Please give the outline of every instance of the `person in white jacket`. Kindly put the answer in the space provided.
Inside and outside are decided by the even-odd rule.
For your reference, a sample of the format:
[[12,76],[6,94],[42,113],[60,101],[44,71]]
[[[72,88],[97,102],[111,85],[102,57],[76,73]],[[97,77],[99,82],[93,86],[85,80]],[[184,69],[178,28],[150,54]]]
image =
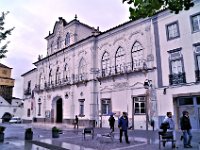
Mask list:
[[[176,134],[175,127],[175,123],[172,117],[172,112],[167,112],[166,116],[163,121],[163,123],[168,123],[169,125],[169,129],[168,127],[167,131],[172,131],[173,135],[173,140],[176,140]],[[175,149],[176,145],[175,142],[173,146]]]

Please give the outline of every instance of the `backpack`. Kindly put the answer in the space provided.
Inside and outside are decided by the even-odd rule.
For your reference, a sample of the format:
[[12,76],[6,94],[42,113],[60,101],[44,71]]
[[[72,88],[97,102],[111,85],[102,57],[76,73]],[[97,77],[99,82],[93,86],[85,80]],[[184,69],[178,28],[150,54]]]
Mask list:
[[162,124],[161,122],[160,129],[164,130],[162,131],[165,132],[166,132],[168,128],[169,130],[170,126],[168,122],[163,122]]

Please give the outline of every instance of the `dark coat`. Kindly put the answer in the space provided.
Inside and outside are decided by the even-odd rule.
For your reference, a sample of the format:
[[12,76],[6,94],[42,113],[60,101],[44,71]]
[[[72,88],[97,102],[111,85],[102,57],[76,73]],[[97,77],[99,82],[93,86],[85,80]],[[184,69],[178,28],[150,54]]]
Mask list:
[[121,116],[123,117],[120,117],[118,123],[118,127],[122,129],[123,130],[127,130],[128,128],[128,123],[129,125],[128,121],[128,117],[127,116],[125,117]]
[[188,117],[184,116],[182,116],[180,120],[181,131],[182,130],[190,130],[192,128],[191,125],[189,115]]
[[108,122],[109,120],[109,125],[113,127],[115,123],[115,118],[112,116],[111,115],[109,119]]

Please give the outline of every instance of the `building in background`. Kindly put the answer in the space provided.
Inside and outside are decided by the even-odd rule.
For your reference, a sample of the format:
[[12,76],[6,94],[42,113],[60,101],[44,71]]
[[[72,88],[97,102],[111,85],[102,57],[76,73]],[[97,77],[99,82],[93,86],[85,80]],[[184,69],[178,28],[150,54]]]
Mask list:
[[155,32],[156,37],[155,35],[157,58],[158,86],[157,89],[158,109],[159,119],[161,121],[165,115],[167,111],[172,111],[176,121],[176,124],[178,129],[180,119],[183,110],[187,110],[190,114],[190,118],[193,129],[200,129],[200,10],[200,6],[199,1],[195,1],[195,6],[188,11],[184,11],[176,15],[164,13],[161,13],[153,20]]
[[[181,12],[177,15],[171,13],[167,10],[162,11],[152,17],[124,23],[106,31],[102,32],[79,21],[76,16],[74,20],[67,22],[61,17],[56,22],[52,33],[50,32],[46,38],[47,42],[47,54],[44,58],[40,56],[35,64],[36,68],[22,75],[24,79],[24,104],[25,108],[24,119],[28,121],[43,122],[58,122],[72,124],[75,115],[79,115],[80,125],[90,126],[99,126],[108,127],[108,118],[110,114],[115,114],[116,120],[124,111],[128,112],[128,116],[130,124],[134,129],[150,129],[150,121],[154,120],[156,129],[167,111],[172,111],[178,121],[182,110],[188,108],[188,105],[195,110],[194,112],[197,117],[196,122],[197,124],[196,129],[200,129],[199,120],[200,112],[199,97],[200,93],[199,74],[199,55],[200,31],[199,2],[197,1],[194,7],[187,11]],[[185,62],[183,57],[187,57]],[[189,95],[189,101],[187,95]]]
[[17,116],[21,116],[22,114],[22,109],[23,105],[22,100],[18,98],[12,97],[12,95],[14,84],[14,79],[11,78],[11,72],[12,68],[10,68],[0,63],[0,109],[1,109],[0,113],[0,117],[2,120],[3,121],[9,121],[10,118],[15,115]]

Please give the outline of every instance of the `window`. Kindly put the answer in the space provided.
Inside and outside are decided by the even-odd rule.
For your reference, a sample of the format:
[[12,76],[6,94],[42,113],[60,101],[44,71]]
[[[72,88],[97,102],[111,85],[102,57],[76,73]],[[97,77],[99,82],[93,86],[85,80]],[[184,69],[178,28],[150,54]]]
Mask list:
[[133,70],[143,67],[143,49],[140,43],[139,42],[135,42],[135,43],[132,48],[131,54],[132,58],[132,68]]
[[70,79],[70,73],[68,64],[66,64],[64,70],[64,81],[69,81]]
[[194,53],[195,57],[195,63],[196,61],[195,66],[196,70],[195,71],[196,81],[200,81],[200,44],[196,45],[195,44],[195,49]]
[[193,105],[193,97],[187,97],[179,99],[179,105]]
[[170,40],[176,38],[180,36],[179,31],[178,22],[174,22],[166,26],[167,30],[166,29],[167,33],[167,39]]
[[80,107],[79,112],[79,116],[84,116],[84,103],[85,99],[79,99],[79,109]]
[[61,37],[58,37],[57,42],[57,49],[61,49]]
[[197,105],[200,105],[200,96],[198,96],[197,98],[196,96]]
[[85,79],[86,77],[86,72],[87,66],[86,65],[86,61],[82,58],[80,61],[79,65],[79,69],[78,80],[80,80],[80,81]]
[[26,94],[30,95],[31,93],[31,81],[28,81],[27,92],[26,90],[27,93]]
[[198,15],[195,15],[191,17],[192,29],[193,32],[197,32],[200,31],[200,14],[196,14]]
[[30,117],[30,109],[27,109],[27,117]]
[[185,75],[184,71],[183,60],[182,55],[180,50],[182,49],[177,49],[175,50],[169,51],[169,60],[170,72],[169,79],[170,85],[183,83],[187,82],[185,80]]
[[110,73],[110,62],[109,53],[108,52],[104,52],[101,63],[102,67],[102,74],[103,78],[104,76],[108,76]]
[[67,46],[71,45],[70,44],[70,36],[69,31],[66,35],[65,44]]
[[146,104],[145,97],[135,97],[133,98],[134,102],[134,113],[137,114],[145,114],[146,112]]
[[101,104],[102,111],[102,115],[108,115],[111,111],[112,113],[111,108],[111,100],[109,99],[103,99],[101,102],[102,106]]
[[49,84],[53,84],[52,81],[53,83],[52,74],[52,68],[49,73]]
[[43,77],[42,73],[40,73],[39,78],[39,89],[43,84]]
[[41,100],[39,97],[38,102],[38,116],[41,116],[41,103],[42,105]]
[[60,81],[60,75],[59,66],[56,71],[56,75],[55,82],[57,85]]
[[116,62],[115,68],[116,66],[115,70],[116,68],[116,73],[122,72],[123,70],[123,69],[125,62],[125,52],[123,48],[121,47],[119,47],[116,53],[115,60],[116,61],[115,64]]

